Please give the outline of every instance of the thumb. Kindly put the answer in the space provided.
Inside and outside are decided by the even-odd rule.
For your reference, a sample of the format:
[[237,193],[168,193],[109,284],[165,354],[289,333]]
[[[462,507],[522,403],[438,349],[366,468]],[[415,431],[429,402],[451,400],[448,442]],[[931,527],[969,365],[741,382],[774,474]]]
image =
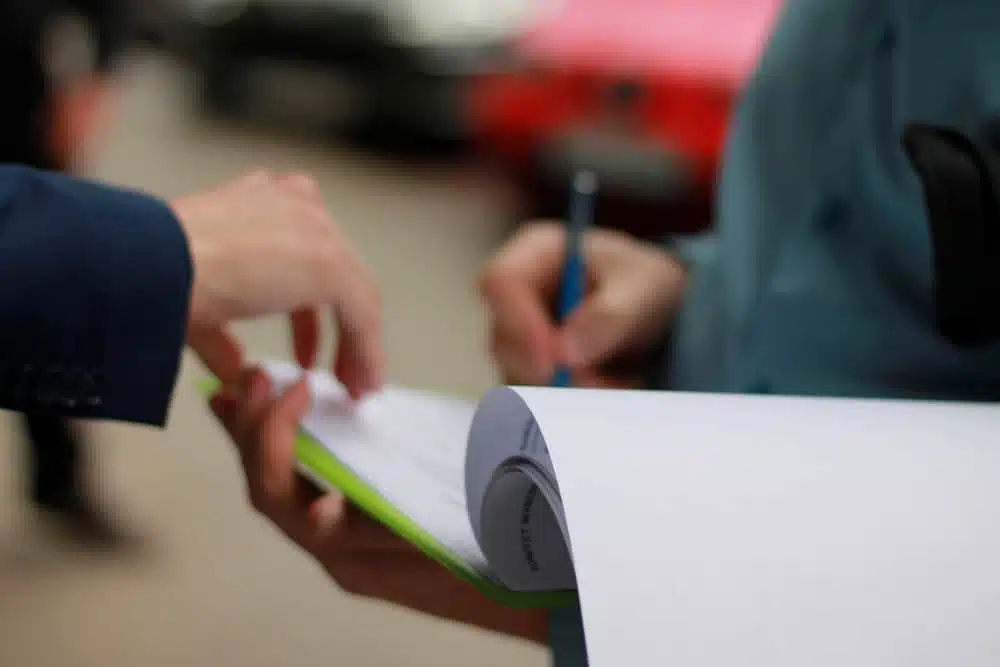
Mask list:
[[281,498],[283,502],[291,502],[300,482],[295,465],[295,457],[297,438],[299,427],[310,405],[310,393],[308,379],[300,378],[293,386],[285,391],[271,407],[261,423],[261,434],[256,471],[261,489],[270,498]]
[[212,374],[225,386],[231,386],[241,381],[244,358],[242,347],[237,338],[226,327],[207,327],[190,329],[188,336],[188,344],[194,351]]
[[634,336],[638,318],[631,311],[629,290],[608,286],[591,295],[566,321],[561,333],[562,348],[566,363],[572,368],[581,369],[596,366],[611,359],[628,346]]
[[314,308],[305,308],[291,313],[290,320],[292,333],[294,357],[302,369],[309,370],[315,366],[317,356],[319,352],[319,345],[321,337],[321,325],[319,312]]

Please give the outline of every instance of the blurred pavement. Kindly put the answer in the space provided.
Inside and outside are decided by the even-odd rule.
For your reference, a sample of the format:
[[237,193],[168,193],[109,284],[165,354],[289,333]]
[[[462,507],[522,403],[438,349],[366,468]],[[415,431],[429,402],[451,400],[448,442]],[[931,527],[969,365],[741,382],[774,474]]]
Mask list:
[[[235,456],[194,390],[200,367],[188,358],[178,387],[169,427],[165,432],[104,424],[91,428],[108,497],[121,500],[122,514],[150,535],[152,555],[134,562],[86,558],[57,548],[27,512],[18,487],[20,444],[3,420],[0,466],[0,667],[373,667],[514,665],[528,667],[545,664],[542,650],[344,595],[313,564],[285,542],[246,505]],[[505,235],[505,189],[480,170],[463,165],[405,166],[315,139],[274,135],[200,121],[190,113],[185,73],[165,59],[141,58],[123,80],[122,116],[111,141],[96,158],[95,175],[170,197],[220,181],[244,169],[262,166],[277,170],[304,170],[316,175],[334,212],[375,268],[384,288],[391,381],[475,398],[494,380],[485,356],[484,319],[473,285],[478,265]],[[266,321],[243,327],[254,355],[286,355],[286,332],[282,321]]]

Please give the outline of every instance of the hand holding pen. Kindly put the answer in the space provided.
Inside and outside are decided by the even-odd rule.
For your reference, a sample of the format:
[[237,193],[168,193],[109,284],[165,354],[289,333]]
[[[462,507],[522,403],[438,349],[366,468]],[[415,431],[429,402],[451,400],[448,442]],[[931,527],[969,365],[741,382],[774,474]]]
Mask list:
[[686,269],[660,246],[639,242],[624,233],[591,227],[597,186],[582,175],[573,185],[570,220],[566,223],[536,223],[527,225],[488,262],[481,275],[480,288],[491,315],[490,351],[505,383],[527,385],[562,384],[583,387],[641,386],[640,376],[624,377],[607,373],[607,363],[630,358],[647,359],[649,351],[663,342],[683,294]]

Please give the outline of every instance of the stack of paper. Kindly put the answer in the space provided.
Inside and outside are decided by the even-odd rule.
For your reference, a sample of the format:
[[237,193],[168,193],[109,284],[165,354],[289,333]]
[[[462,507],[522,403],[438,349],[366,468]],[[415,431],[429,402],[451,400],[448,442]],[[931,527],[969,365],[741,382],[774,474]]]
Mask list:
[[[994,667],[1000,663],[1000,408],[980,405],[536,388],[498,388],[478,405],[393,387],[351,408],[341,388],[327,374],[312,375],[315,403],[304,424],[299,456],[304,472],[321,483],[338,488],[380,520],[504,604],[558,606],[579,595],[591,667],[637,666],[719,667],[725,665],[784,667]],[[269,369],[281,383],[297,378],[298,370],[277,364]]]

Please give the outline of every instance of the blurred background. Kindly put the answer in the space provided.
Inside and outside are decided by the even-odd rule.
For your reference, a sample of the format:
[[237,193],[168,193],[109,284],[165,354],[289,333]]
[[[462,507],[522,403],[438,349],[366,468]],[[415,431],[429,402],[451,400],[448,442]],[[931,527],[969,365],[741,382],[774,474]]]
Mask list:
[[[777,0],[135,0],[129,10],[129,49],[111,76],[111,117],[103,132],[89,144],[77,172],[171,197],[216,184],[245,169],[297,170],[315,174],[334,213],[371,263],[384,288],[391,382],[475,398],[495,382],[485,350],[486,323],[473,284],[479,266],[525,218],[563,215],[572,173],[586,167],[599,177],[598,223],[653,240],[707,228],[727,121],[780,5]],[[137,558],[81,550],[37,516],[22,492],[22,451],[13,427],[0,430],[0,574],[0,665],[41,667],[345,665],[362,666],[545,664],[543,650],[346,596],[247,507],[235,455],[194,389],[201,370],[188,358],[178,388],[169,428],[163,432],[111,425],[87,426],[95,485],[119,521],[136,531],[146,546]],[[285,356],[288,340],[283,322],[261,321],[242,327],[254,355]]]

